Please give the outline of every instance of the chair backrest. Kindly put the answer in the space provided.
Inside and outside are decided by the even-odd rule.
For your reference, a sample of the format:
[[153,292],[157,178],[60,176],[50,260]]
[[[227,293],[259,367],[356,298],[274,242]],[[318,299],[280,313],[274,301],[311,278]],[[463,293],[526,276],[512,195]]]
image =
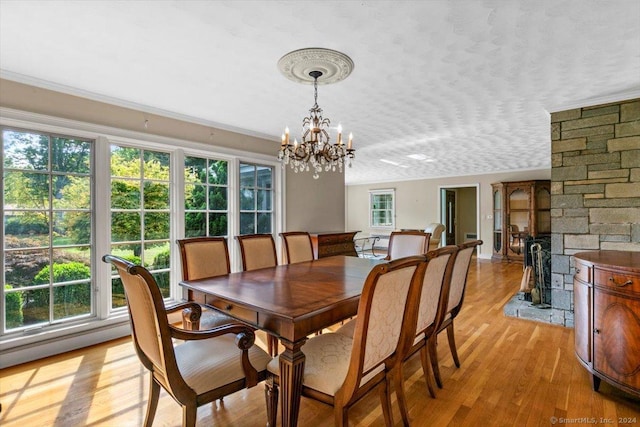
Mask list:
[[453,268],[447,308],[446,313],[452,312],[452,317],[456,315],[459,311],[463,302],[467,279],[468,272],[473,252],[475,248],[483,243],[482,240],[475,240],[466,242],[458,246],[458,253]]
[[289,264],[314,260],[313,248],[310,234],[307,232],[295,232],[284,232],[279,234],[283,240],[286,258],[286,262]]
[[212,277],[229,274],[230,272],[230,263],[227,240],[225,237],[199,237],[193,238],[181,239],[177,241],[180,249],[182,266],[182,276],[183,280],[195,280],[208,277]]
[[123,259],[110,255],[105,255],[102,261],[110,263],[116,269],[123,284],[131,323],[132,337],[138,356],[145,367],[150,370],[164,373],[170,376],[169,372],[178,372],[167,317],[164,310],[164,303],[159,287],[150,272],[144,267],[135,265]]
[[277,258],[275,244],[272,234],[254,234],[246,235],[236,236],[241,250],[242,264],[243,271],[249,271],[269,267],[273,267],[277,265]]
[[427,265],[422,286],[416,331],[416,335],[424,333],[430,334],[434,332],[446,312],[446,304],[449,298],[449,293],[452,271],[458,250],[457,246],[450,245],[429,252],[427,255]]
[[441,238],[443,233],[445,229],[445,225],[440,223],[430,223],[425,228],[424,232],[431,234],[431,245],[435,245],[436,247],[440,245]]
[[420,231],[410,230],[412,231],[396,231],[392,232],[389,239],[388,254],[387,259],[392,260],[409,256],[424,254],[427,252],[429,244],[430,234]]
[[[339,392],[348,399],[372,376],[382,370],[389,369],[398,361],[398,345],[406,340],[409,334],[412,339],[415,334],[415,325],[419,296],[426,258],[422,255],[404,258],[375,266],[368,275],[360,298],[353,337],[353,344],[349,368],[345,380]],[[403,322],[414,325],[414,330],[403,329]]]

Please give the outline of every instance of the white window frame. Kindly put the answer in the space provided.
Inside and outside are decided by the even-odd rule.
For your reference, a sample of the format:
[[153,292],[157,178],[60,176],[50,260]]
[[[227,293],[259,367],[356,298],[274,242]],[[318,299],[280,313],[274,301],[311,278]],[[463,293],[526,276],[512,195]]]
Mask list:
[[[110,252],[110,228],[103,225],[110,223],[110,184],[110,168],[109,157],[111,144],[115,144],[168,152],[171,156],[171,242],[184,237],[184,198],[181,190],[184,186],[183,166],[185,154],[219,159],[228,161],[229,191],[229,233],[236,234],[238,227],[236,217],[238,213],[237,198],[239,161],[272,166],[274,175],[274,235],[284,230],[284,175],[275,156],[241,151],[218,146],[138,132],[0,107],[0,125],[34,131],[48,132],[95,140],[94,187],[94,222],[96,229],[93,251],[95,259],[93,265],[95,281],[99,283],[95,307],[95,317],[64,325],[44,327],[38,330],[20,331],[0,336],[0,368],[91,345],[128,335],[130,331],[127,311],[122,309],[111,310],[111,269],[109,265],[101,261],[101,256]],[[175,301],[181,299],[182,289],[178,284],[181,279],[180,257],[176,245],[171,244],[171,294]],[[230,235],[229,243],[232,266],[239,266],[239,252]],[[0,315],[4,316],[4,304],[0,304]]]
[[[369,219],[369,227],[373,229],[384,230],[395,230],[395,223],[396,215],[395,208],[396,204],[395,189],[391,188],[392,189],[383,189],[369,190],[369,207],[368,211]],[[373,200],[374,196],[379,196],[382,195],[391,195],[392,204],[391,211],[391,225],[382,225],[374,224],[373,217],[374,208],[373,207]]]

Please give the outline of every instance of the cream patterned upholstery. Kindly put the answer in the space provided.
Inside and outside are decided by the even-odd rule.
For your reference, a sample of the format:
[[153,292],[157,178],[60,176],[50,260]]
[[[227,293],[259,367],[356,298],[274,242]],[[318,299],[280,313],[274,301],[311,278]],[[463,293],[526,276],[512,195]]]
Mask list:
[[[225,237],[198,237],[194,238],[181,239],[177,241],[181,253],[182,271],[182,276],[183,280],[195,280],[208,277],[213,277],[230,274],[230,264],[227,241]],[[203,330],[230,323],[238,323],[238,321],[222,313],[212,309],[204,308],[200,320],[199,329]]]
[[[399,350],[402,336],[407,336],[402,330],[406,315],[415,322],[417,315],[414,309],[411,315],[407,314],[407,301],[418,297],[423,277],[416,274],[418,268],[425,260],[423,255],[394,261],[374,267],[366,280],[360,300],[357,317],[353,321],[354,336],[335,333],[327,333],[310,338],[301,348],[306,357],[303,378],[303,393],[334,405],[337,425],[346,425],[346,409],[360,398],[363,389],[367,391],[380,387],[383,410],[387,424],[391,424],[390,397],[386,387],[388,371],[392,369],[397,360],[395,356]],[[277,406],[277,386],[280,369],[280,358],[275,358],[266,366],[269,373],[267,384],[267,408]]]
[[236,236],[240,246],[242,257],[243,271],[249,271],[264,268],[277,266],[277,259],[275,245],[272,234],[255,234],[253,235]]
[[426,226],[424,231],[431,234],[429,246],[429,251],[440,247],[441,243],[442,234],[445,230],[445,225],[438,223],[431,223]]
[[[140,361],[150,372],[148,407],[144,425],[149,426],[153,423],[161,386],[183,407],[183,427],[194,427],[197,416],[197,407],[221,398],[235,391],[254,386],[266,377],[266,365],[272,357],[254,344],[254,332],[246,325],[230,324],[212,330],[194,332],[174,327],[168,323],[168,313],[184,310],[183,316],[190,316],[191,309],[199,314],[200,307],[193,302],[180,304],[165,310],[163,298],[155,280],[148,270],[118,257],[107,255],[102,259],[114,266],[123,284],[130,316],[133,342]],[[185,341],[174,348],[173,340]]]
[[286,233],[279,233],[283,240],[287,263],[289,264],[314,260],[313,248],[310,235],[306,232],[284,232]]
[[391,233],[389,241],[388,255],[386,259],[392,260],[414,255],[418,255],[426,253],[428,251],[430,236],[429,234],[417,231],[397,231]]
[[[459,249],[453,269],[447,307],[443,317],[443,321],[438,326],[437,334],[446,329],[450,349],[455,366],[460,368],[460,363],[455,343],[454,322],[455,318],[459,313],[462,307],[469,268],[473,253],[477,246],[483,244],[482,240],[474,240],[458,245]],[[431,362],[437,385],[442,388],[442,383],[437,358],[437,354],[434,342],[431,349],[432,358]]]

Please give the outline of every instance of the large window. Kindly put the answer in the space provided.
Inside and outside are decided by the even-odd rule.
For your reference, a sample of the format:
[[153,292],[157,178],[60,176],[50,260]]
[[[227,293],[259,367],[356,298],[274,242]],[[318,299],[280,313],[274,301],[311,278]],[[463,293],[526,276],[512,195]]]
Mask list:
[[392,188],[387,190],[376,190],[370,191],[370,226],[374,228],[387,228],[391,229],[395,228],[395,192]]
[[[111,253],[142,265],[149,269],[156,280],[164,297],[169,298],[170,292],[170,155],[163,152],[111,145]],[[112,279],[112,309],[126,305],[122,283],[115,275]]]
[[[122,284],[115,271],[100,259],[108,252],[146,267],[155,278],[165,299],[170,303],[182,299],[182,290],[178,284],[181,277],[176,240],[185,237],[208,236],[232,236],[237,233],[278,233],[280,221],[276,209],[280,193],[273,188],[282,170],[266,156],[236,152],[187,141],[152,135],[140,139],[139,135],[122,130],[113,135],[113,129],[56,118],[9,111],[0,118],[2,163],[1,204],[3,219],[0,254],[3,265],[0,287],[0,363],[18,363],[35,355],[34,344],[54,353],[68,345],[91,344],[127,333],[126,301]],[[231,265],[239,264],[237,251],[230,250]]]
[[92,163],[94,142],[72,137],[2,128],[3,167],[3,243],[4,257],[3,296],[4,302],[3,331],[50,325],[93,315],[94,309],[92,258]]
[[239,172],[240,176],[240,222],[239,229],[241,235],[259,233],[273,233],[273,167],[261,165],[241,163]]
[[185,157],[184,171],[185,187],[184,191],[185,207],[185,237],[213,236],[228,236],[228,161],[196,157]]

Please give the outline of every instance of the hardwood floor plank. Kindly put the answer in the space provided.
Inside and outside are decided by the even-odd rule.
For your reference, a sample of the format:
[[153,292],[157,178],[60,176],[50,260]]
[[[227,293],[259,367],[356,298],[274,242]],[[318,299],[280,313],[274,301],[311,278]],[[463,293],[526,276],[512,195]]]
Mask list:
[[[636,418],[640,427],[640,400],[602,382],[599,394],[591,390],[589,375],[579,364],[573,350],[573,329],[507,317],[502,312],[503,306],[519,288],[522,269],[520,265],[476,260],[471,265],[464,307],[455,322],[455,333],[461,368],[455,368],[445,333],[439,337],[438,352],[444,389],[438,389],[436,400],[428,396],[418,356],[413,358],[405,366],[405,387],[410,418],[413,426],[550,426],[552,417],[559,419],[596,418],[611,419],[614,423],[601,425],[628,427],[633,424],[618,424],[618,417]],[[0,425],[10,427],[51,426],[139,426],[144,418],[148,389],[148,375],[139,362],[129,338],[118,340],[9,368],[0,371]],[[263,384],[227,397],[221,402],[198,408],[198,425],[233,426],[259,426],[267,423]],[[354,406],[349,412],[350,426],[383,426],[382,412],[377,394],[373,393]],[[303,397],[300,412],[300,426],[333,426],[333,408]],[[160,397],[154,426],[180,426],[181,409],[164,390]],[[401,422],[394,392],[392,396],[394,420],[398,426]]]

